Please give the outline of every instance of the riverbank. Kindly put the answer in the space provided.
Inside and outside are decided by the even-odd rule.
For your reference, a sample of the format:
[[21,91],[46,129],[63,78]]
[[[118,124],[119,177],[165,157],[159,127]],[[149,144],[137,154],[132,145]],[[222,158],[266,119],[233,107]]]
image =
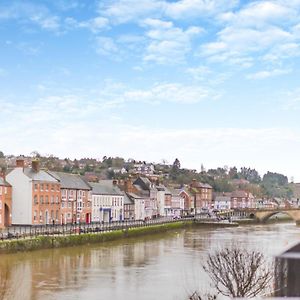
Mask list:
[[0,242],[0,254],[12,253],[37,250],[42,249],[46,249],[67,247],[84,245],[98,243],[104,243],[104,242],[141,236],[145,235],[165,232],[171,230],[194,226],[194,221],[179,221],[170,223],[147,226],[148,227],[141,227],[122,229],[108,232],[94,233],[82,233],[63,236],[59,235],[43,236],[39,236],[32,238],[5,240]]
[[[31,251],[43,249],[48,249],[68,247],[100,243],[104,243],[108,241],[112,241],[137,237],[140,236],[165,232],[171,230],[190,227],[208,227],[212,228],[235,227],[242,225],[249,225],[262,224],[253,219],[246,219],[236,220],[233,222],[225,222],[205,221],[200,219],[195,222],[194,220],[182,220],[174,222],[161,224],[152,224],[147,226],[126,228],[110,231],[102,232],[80,233],[64,235],[43,235],[32,237],[28,237],[17,239],[6,240],[0,241],[0,254],[14,253],[18,252]],[[283,219],[273,219],[269,221],[270,223],[285,222],[291,221],[288,219]]]

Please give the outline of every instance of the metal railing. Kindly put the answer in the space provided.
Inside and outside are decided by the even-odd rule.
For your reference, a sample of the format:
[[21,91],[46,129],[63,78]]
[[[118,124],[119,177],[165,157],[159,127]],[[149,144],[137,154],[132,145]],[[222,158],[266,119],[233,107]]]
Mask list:
[[84,223],[71,224],[31,225],[19,225],[11,226],[7,228],[0,230],[0,240],[15,239],[22,239],[31,238],[39,236],[44,236],[67,235],[87,233],[98,233],[114,231],[119,230],[125,230],[130,228],[145,227],[161,224],[171,223],[189,220],[195,220],[194,216],[189,217],[179,218],[168,217],[146,220],[126,220],[122,221],[102,222],[93,222],[88,224]]

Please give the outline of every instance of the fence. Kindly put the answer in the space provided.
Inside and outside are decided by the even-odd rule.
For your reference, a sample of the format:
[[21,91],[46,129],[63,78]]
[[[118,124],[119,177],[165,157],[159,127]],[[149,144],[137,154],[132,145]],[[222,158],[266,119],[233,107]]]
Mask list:
[[[12,226],[1,231],[0,232],[0,240],[13,239],[20,239],[31,238],[39,236],[62,235],[66,235],[86,233],[93,233],[108,232],[112,231],[132,228],[143,227],[151,226],[157,224],[165,224],[175,222],[190,220],[195,220],[194,216],[188,217],[177,219],[171,217],[167,217],[147,220],[130,220],[95,223],[86,224],[84,223],[58,225],[60,224],[42,225],[28,225]],[[197,220],[198,219],[203,217],[197,216]]]

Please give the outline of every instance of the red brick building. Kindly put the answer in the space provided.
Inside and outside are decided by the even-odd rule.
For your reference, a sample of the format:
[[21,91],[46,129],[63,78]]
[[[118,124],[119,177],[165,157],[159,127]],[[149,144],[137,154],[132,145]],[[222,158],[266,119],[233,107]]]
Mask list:
[[0,228],[3,228],[11,225],[12,217],[12,188],[10,184],[5,180],[5,175],[1,177],[0,178]]

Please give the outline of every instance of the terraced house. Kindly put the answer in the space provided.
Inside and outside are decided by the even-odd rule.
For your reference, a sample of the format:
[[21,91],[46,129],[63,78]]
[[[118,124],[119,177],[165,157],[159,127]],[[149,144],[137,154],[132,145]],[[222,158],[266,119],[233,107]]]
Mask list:
[[102,180],[98,183],[88,183],[92,188],[92,222],[102,222],[117,221],[124,220],[124,194],[118,187],[116,181],[108,180]]
[[15,168],[7,174],[7,181],[12,187],[12,224],[23,225],[27,225],[50,224],[59,223],[60,219],[60,182],[44,170],[40,170],[39,161],[32,161],[31,167],[25,167],[23,159],[18,159]]
[[91,223],[91,186],[82,179],[80,175],[60,172],[47,171],[49,172],[47,173],[60,182],[61,193],[60,218],[60,223],[64,224],[73,223]]
[[199,213],[204,210],[212,208],[212,187],[208,184],[204,184],[200,182],[198,182],[194,179],[190,185],[189,191],[192,195],[192,198],[194,202],[194,212]]
[[5,180],[5,175],[2,177],[0,177],[0,228],[6,227],[10,225],[11,225],[11,221],[12,215],[11,216],[12,198],[12,188],[10,184]]

